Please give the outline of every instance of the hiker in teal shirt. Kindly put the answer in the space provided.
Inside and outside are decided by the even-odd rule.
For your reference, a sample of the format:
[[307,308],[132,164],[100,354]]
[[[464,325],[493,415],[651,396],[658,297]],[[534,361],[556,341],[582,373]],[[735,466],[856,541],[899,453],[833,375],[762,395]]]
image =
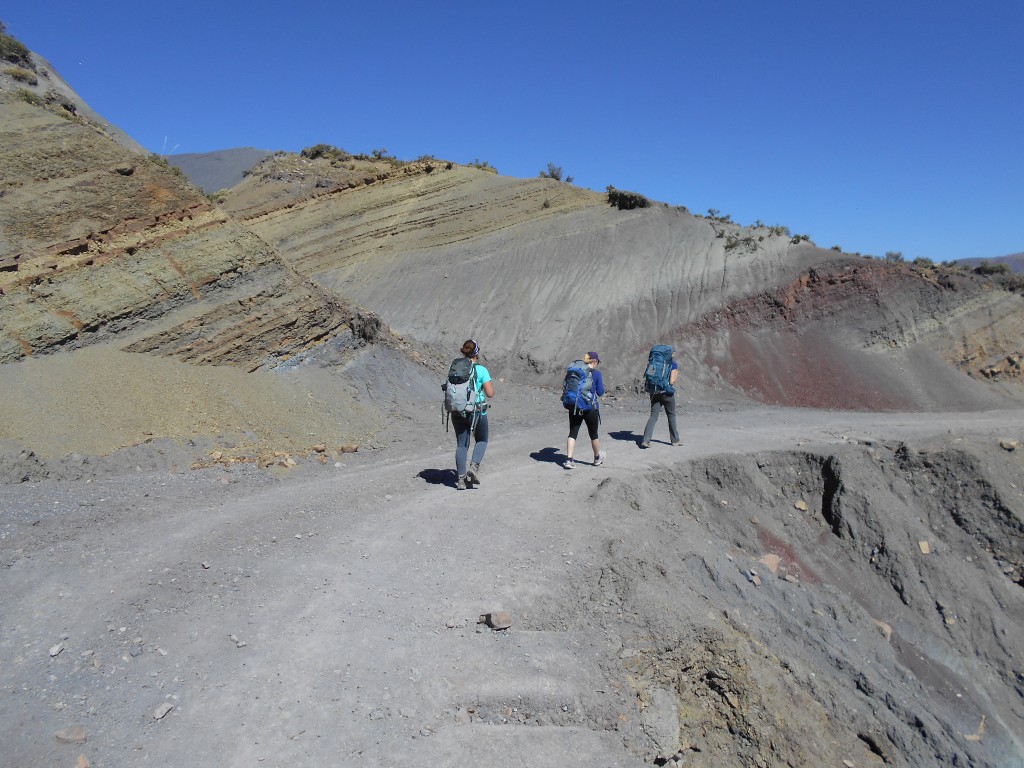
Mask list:
[[[479,346],[475,340],[469,339],[461,346],[461,353],[474,362],[477,390],[476,408],[473,412],[463,415],[457,412],[451,412],[451,423],[455,431],[457,443],[456,456],[456,465],[458,477],[456,489],[463,490],[480,485],[480,466],[488,444],[489,430],[487,411],[489,398],[494,397],[494,388],[489,371],[477,362],[480,352]],[[471,461],[467,468],[467,461],[471,438],[475,440]]]

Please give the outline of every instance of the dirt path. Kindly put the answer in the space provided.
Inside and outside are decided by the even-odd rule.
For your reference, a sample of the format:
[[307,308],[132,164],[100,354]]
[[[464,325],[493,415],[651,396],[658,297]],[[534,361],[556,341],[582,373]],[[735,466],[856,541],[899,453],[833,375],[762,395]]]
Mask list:
[[[662,442],[643,452],[634,443],[645,416],[634,404],[605,412],[606,466],[563,470],[556,461],[564,449],[564,426],[544,425],[504,434],[497,416],[481,489],[454,491],[451,447],[435,426],[417,426],[381,456],[354,455],[345,465],[276,479],[250,468],[11,487],[2,508],[3,579],[0,738],[11,765],[71,765],[80,753],[94,765],[466,765],[498,762],[523,766],[642,765],[680,745],[679,713],[639,696],[627,667],[656,633],[651,618],[643,631],[608,599],[614,541],[632,540],[641,525],[670,536],[677,510],[636,510],[621,502],[622,484],[657,484],[661,471],[709,456],[978,434],[1019,439],[1024,433],[1024,412],[955,414],[866,414],[774,409],[689,412],[681,420],[685,445],[675,449]],[[491,611],[508,611],[512,628],[494,632],[476,620]],[[88,737],[84,744],[60,744],[55,733],[78,724]],[[849,753],[872,754],[862,738]],[[668,435],[662,419],[655,441]]]

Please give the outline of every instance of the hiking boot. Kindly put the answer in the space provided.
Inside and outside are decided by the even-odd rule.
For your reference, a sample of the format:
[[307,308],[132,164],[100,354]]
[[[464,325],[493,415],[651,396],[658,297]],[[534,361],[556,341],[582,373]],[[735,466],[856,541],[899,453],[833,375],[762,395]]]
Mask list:
[[674,446],[680,446],[684,445],[682,440],[677,440],[672,442],[673,447]]
[[458,478],[456,485],[456,490],[465,490],[468,488],[467,481],[467,476],[463,475]]
[[467,483],[471,484],[480,485],[479,473],[480,471],[479,464],[474,463],[469,466],[467,471],[466,478]]
[[602,450],[594,457],[594,466],[599,466],[603,464],[606,457],[606,451]]
[[648,442],[641,442],[638,446],[642,449],[646,449],[650,447],[650,443]]
[[575,463],[573,459],[567,459],[563,464],[563,468],[567,470],[571,470],[575,467]]

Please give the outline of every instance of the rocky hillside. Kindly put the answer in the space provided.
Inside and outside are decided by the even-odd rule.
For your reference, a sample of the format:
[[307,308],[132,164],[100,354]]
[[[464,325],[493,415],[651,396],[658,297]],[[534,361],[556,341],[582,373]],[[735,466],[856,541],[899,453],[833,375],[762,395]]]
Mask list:
[[[267,371],[313,358],[333,367],[345,363],[377,338],[399,346],[376,316],[329,293],[291,268],[268,243],[222,210],[167,163],[118,140],[65,87],[54,89],[55,77],[34,60],[4,69],[0,82],[0,377],[5,383],[5,423],[0,434],[42,451],[105,451],[165,434],[177,437],[236,429],[271,447],[307,448],[329,437],[298,430],[292,414],[275,413],[282,377],[266,376],[233,385],[236,409],[213,408],[226,394],[210,385],[219,379],[204,366],[232,369],[239,373]],[[383,417],[355,405],[330,424],[331,439],[368,435]],[[75,402],[91,402],[76,438],[60,440],[61,425],[24,415],[58,411]],[[111,423],[127,375],[136,390],[143,384],[129,418],[104,441],[95,442]],[[168,392],[191,392],[181,410],[207,414],[234,412],[238,420],[198,419],[186,411],[174,420],[163,410]],[[58,373],[65,378],[57,389],[58,401],[36,399],[45,388],[31,376]],[[80,365],[17,365],[56,354],[73,357]],[[95,389],[82,383],[97,381],[89,372],[96,365],[105,367],[113,387]],[[178,369],[143,364],[156,355],[180,362]],[[103,354],[83,355],[84,348],[99,346]],[[350,392],[336,400],[351,403]]]
[[793,236],[783,227],[741,227],[723,216],[703,217],[634,197],[637,207],[610,205],[617,199],[545,178],[517,179],[429,158],[411,163],[354,157],[337,150],[334,155],[270,157],[226,196],[223,207],[276,248],[293,268],[333,293],[371,308],[404,335],[452,350],[468,335],[481,340],[488,364],[502,375],[545,384],[556,384],[566,360],[592,348],[600,351],[611,383],[633,388],[651,343],[670,342],[680,350],[689,391],[696,396],[742,396],[769,403],[845,408],[983,408],[1018,396],[1019,358],[1024,345],[1024,304],[1017,288],[951,268],[894,263],[815,247],[806,236]]

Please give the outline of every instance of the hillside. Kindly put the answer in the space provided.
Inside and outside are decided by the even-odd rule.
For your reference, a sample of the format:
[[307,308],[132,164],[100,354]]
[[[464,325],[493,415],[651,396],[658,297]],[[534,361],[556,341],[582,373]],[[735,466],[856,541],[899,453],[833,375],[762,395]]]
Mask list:
[[[375,315],[336,297],[295,273],[272,247],[230,217],[161,160],[122,145],[72,100],[39,95],[5,74],[0,101],[0,378],[5,383],[5,412],[0,437],[52,458],[67,453],[102,453],[155,439],[233,436],[234,454],[251,458],[283,451],[307,451],[316,444],[361,442],[382,429],[383,412],[356,402],[351,381],[327,374],[327,367],[351,364],[378,338],[397,349],[401,345]],[[296,409],[282,408],[283,392],[297,385],[330,397],[330,428],[315,427],[324,412],[302,395]],[[294,382],[266,373],[287,362]],[[38,89],[49,88],[53,76],[38,80]],[[303,381],[321,376],[321,384]]]
[[1024,347],[1024,303],[1019,293],[951,269],[915,267],[821,249],[781,228],[744,227],[657,204],[625,211],[609,205],[605,196],[548,179],[516,179],[441,161],[394,164],[278,156],[266,160],[225,197],[224,208],[278,250],[294,269],[336,295],[349,298],[377,312],[402,335],[450,350],[466,335],[486,340],[488,365],[516,380],[556,384],[566,360],[588,349],[600,350],[609,379],[625,390],[634,386],[648,348],[659,340],[674,344],[685,361],[685,376],[697,397],[723,393],[778,404],[847,408],[949,409],[987,407],[1020,397],[1015,361]]

